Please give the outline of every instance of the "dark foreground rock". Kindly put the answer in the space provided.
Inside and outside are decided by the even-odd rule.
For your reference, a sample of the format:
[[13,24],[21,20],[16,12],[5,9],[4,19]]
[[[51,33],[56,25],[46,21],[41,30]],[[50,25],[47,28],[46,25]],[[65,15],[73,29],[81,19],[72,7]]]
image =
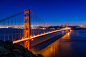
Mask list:
[[42,57],[44,56],[40,55],[37,56],[35,55],[31,52],[27,50],[29,49],[27,49],[22,46],[18,44],[14,44],[10,41],[5,41],[5,42],[0,40],[0,57]]

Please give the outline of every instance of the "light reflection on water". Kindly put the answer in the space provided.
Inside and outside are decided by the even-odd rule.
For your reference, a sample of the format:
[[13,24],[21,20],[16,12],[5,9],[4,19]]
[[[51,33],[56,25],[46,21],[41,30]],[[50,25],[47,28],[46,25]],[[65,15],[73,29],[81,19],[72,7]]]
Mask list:
[[[54,42],[43,49],[39,51],[36,50],[35,52],[33,48],[32,51],[34,54],[41,54],[45,57],[86,57],[85,53],[86,55],[86,41],[85,40],[86,38],[82,38],[84,37],[82,36],[80,36],[84,34],[85,36],[83,36],[86,37],[86,36],[86,32],[85,34],[86,30],[78,30],[74,31],[71,31],[59,39]],[[63,32],[62,31],[62,33],[63,33]],[[40,46],[41,46],[41,45],[40,44]]]
[[[53,57],[60,56],[60,51],[61,51],[60,47],[60,43],[61,39],[63,39],[67,36],[68,36],[69,33],[68,33],[61,38],[51,44],[45,48],[40,51],[34,51],[32,48],[32,52],[35,54],[41,54],[45,57]],[[64,34],[64,31],[62,31],[62,34]],[[56,53],[57,53],[57,54],[56,55]]]

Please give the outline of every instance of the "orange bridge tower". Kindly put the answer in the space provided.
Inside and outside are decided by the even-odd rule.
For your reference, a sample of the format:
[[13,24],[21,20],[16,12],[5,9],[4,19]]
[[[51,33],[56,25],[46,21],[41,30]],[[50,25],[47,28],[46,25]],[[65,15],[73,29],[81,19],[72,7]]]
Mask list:
[[[67,29],[68,27],[68,22],[66,22],[66,27]],[[66,33],[68,33],[68,29],[66,31]]]
[[25,15],[24,20],[24,38],[29,38],[29,40],[25,41],[24,43],[24,47],[28,49],[30,52],[31,50],[31,42],[30,38],[31,40],[30,36],[31,34],[30,21],[30,9],[28,10],[25,9],[24,14]]

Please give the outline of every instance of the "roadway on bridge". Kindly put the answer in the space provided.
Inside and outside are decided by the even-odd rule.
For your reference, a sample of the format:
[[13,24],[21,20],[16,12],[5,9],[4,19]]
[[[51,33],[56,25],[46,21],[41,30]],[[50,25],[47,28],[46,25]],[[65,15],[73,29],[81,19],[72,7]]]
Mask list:
[[[61,37],[63,36],[61,35],[65,35],[65,32],[63,31],[64,32],[60,31],[55,33],[54,33],[40,37],[36,38],[37,39],[32,39],[31,42],[31,47],[36,46],[36,45],[46,41],[52,38],[53,40],[54,37],[58,37],[57,39]],[[24,43],[21,43],[22,46],[24,46]],[[61,36],[59,36],[59,35],[60,35]],[[55,41],[55,40],[54,39],[54,41]],[[51,43],[52,43],[52,42],[51,41]]]
[[[55,36],[59,37],[60,34],[62,37],[62,32],[60,32],[62,31],[51,34],[40,37],[31,41],[31,47],[32,47],[38,44],[48,40],[55,37]],[[64,32],[64,34],[65,34],[65,33]]]

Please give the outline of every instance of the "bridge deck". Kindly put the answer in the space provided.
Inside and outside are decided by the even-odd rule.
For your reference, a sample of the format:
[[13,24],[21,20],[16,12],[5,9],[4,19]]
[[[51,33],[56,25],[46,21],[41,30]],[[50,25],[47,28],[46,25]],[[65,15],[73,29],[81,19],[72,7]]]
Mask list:
[[15,43],[17,43],[29,40],[30,39],[32,39],[42,36],[53,33],[64,30],[67,30],[71,28],[65,28],[63,29],[57,30],[49,32],[42,34],[41,34],[34,36],[30,37],[32,38],[27,38],[23,39],[23,38],[19,40],[13,41],[13,45]]

